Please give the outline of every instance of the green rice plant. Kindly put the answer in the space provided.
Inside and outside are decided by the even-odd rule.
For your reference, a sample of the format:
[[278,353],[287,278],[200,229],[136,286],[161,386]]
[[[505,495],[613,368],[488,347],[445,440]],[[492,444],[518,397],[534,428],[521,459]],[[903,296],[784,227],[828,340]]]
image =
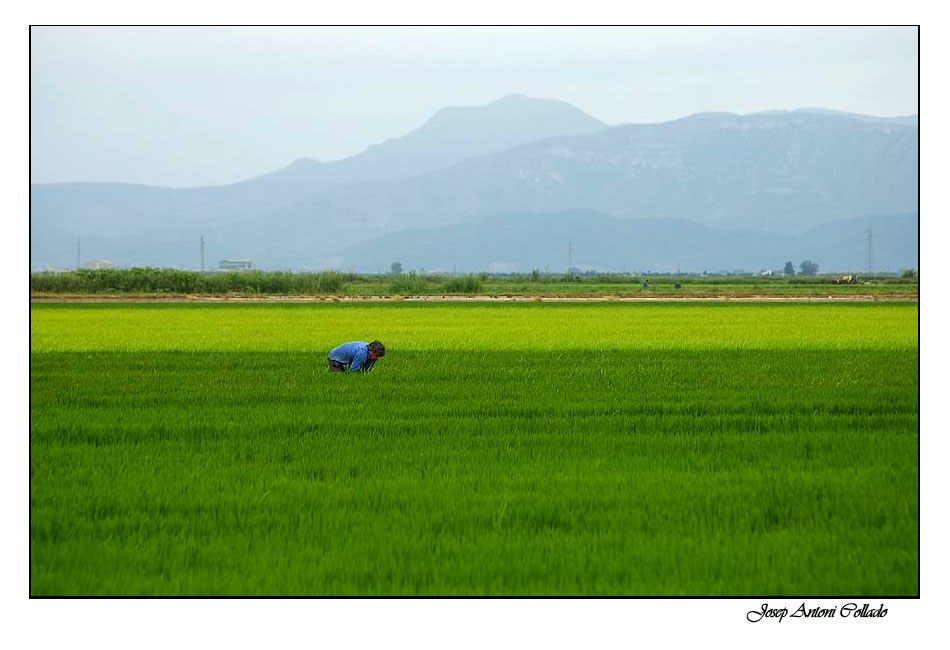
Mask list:
[[[467,595],[878,597],[919,595],[917,305],[415,305],[340,305],[34,305],[31,309],[30,402],[30,575],[32,596]],[[372,373],[343,375],[326,372],[326,352],[338,342],[378,335],[389,351]]]
[[453,349],[529,350],[548,351],[571,349],[678,349],[701,350],[738,349],[875,349],[918,350],[918,305],[910,303],[815,304],[784,304],[602,303],[580,304],[542,302],[514,304],[420,304],[350,303],[326,304],[165,304],[143,305],[99,304],[31,304],[30,334],[32,351],[108,350],[259,351],[325,351],[344,340],[377,338],[400,350]]

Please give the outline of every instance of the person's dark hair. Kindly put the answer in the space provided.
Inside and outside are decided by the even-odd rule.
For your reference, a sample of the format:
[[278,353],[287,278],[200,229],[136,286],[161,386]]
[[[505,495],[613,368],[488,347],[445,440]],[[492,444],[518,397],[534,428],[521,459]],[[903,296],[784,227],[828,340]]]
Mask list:
[[368,349],[376,354],[377,357],[381,357],[385,356],[385,348],[383,344],[379,341],[373,341],[368,344]]

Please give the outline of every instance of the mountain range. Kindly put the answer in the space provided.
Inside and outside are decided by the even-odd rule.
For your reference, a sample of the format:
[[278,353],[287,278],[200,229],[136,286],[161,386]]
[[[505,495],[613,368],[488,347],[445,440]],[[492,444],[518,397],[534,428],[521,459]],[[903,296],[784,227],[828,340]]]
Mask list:
[[838,260],[837,269],[864,269],[866,264],[866,232],[870,225],[873,234],[875,268],[895,270],[912,266],[906,262],[918,258],[918,229],[917,216],[883,215],[837,221],[794,236],[762,231],[714,228],[681,219],[621,219],[592,210],[576,210],[552,214],[523,213],[502,215],[479,221],[426,230],[406,230],[352,245],[342,252],[342,259],[360,269],[387,271],[392,260],[412,260],[415,268],[430,271],[464,273],[481,271],[502,272],[535,270],[559,272],[570,266],[580,271],[614,271],[674,273],[684,271],[718,273],[782,268],[785,261],[822,260],[820,270],[826,269],[824,260]]
[[331,268],[375,272],[398,260],[406,267],[448,271],[566,269],[569,241],[577,251],[575,266],[603,270],[705,270],[779,268],[788,260],[812,259],[828,270],[864,269],[866,228],[872,226],[876,269],[918,267],[918,128],[916,116],[882,118],[817,109],[748,114],[702,113],[664,123],[609,126],[564,102],[511,95],[484,106],[443,108],[416,130],[343,160],[325,163],[303,158],[274,173],[231,185],[178,189],[116,183],[31,184],[31,268],[74,266],[77,237],[87,258],[106,258],[118,265],[199,267],[199,236],[206,237],[209,268],[219,259],[250,259],[260,268],[307,270]]

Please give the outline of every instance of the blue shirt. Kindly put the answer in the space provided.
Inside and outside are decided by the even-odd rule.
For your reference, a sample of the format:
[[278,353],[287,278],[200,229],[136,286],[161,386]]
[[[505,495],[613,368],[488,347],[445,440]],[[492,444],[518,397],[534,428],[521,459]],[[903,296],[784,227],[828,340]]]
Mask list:
[[329,354],[329,359],[348,365],[351,372],[364,371],[370,371],[376,362],[369,360],[369,351],[368,342],[358,341],[356,342],[348,342],[340,345],[333,349]]

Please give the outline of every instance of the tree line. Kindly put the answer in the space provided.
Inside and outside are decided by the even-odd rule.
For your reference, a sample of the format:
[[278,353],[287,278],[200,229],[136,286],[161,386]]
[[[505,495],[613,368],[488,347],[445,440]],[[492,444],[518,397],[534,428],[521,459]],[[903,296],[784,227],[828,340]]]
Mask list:
[[[384,275],[372,275],[331,271],[316,272],[244,271],[221,273],[205,273],[175,269],[145,268],[80,270],[64,272],[35,272],[30,274],[30,291],[34,294],[136,294],[215,294],[330,295],[379,293],[392,295],[447,294],[475,294],[489,291],[523,293],[557,293],[567,282],[579,289],[590,284],[590,291],[602,291],[596,286],[619,285],[648,287],[652,284],[715,285],[770,285],[825,284],[834,282],[834,277],[815,277],[817,264],[811,267],[803,263],[805,273],[770,276],[719,276],[692,274],[665,275],[651,273],[636,275],[620,273],[542,273],[536,269],[530,273],[446,275],[411,272],[394,272]],[[911,269],[899,277],[892,275],[873,276],[876,284],[917,283],[918,273]]]

